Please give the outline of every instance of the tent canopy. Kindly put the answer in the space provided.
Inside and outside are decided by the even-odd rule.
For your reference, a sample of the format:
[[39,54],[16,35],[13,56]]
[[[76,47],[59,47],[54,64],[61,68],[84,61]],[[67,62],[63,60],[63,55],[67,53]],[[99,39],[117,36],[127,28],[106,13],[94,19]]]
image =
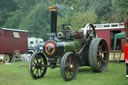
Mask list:
[[121,39],[125,38],[125,32],[123,32],[115,34],[114,41],[114,47],[113,52],[114,50],[113,56],[113,60],[115,60],[115,53],[117,41],[117,39]]

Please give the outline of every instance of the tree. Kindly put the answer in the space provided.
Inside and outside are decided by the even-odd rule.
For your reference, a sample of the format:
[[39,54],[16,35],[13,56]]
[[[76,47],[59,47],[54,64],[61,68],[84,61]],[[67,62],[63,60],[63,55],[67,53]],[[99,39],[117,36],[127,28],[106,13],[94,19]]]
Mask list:
[[58,26],[59,28],[61,24],[71,24],[72,26],[72,30],[78,30],[84,26],[89,23],[95,23],[97,19],[97,17],[93,10],[89,10],[91,11],[84,12],[80,12],[76,14],[75,14],[71,17],[67,17],[59,18],[58,23],[59,21]]
[[63,24],[70,24],[72,25],[72,29],[74,30],[78,30],[84,26],[85,26],[85,24],[91,23],[95,23],[97,19],[97,15],[95,14],[95,10],[94,12],[91,8],[90,9],[91,5],[89,0],[58,0],[58,3],[62,6],[64,6],[62,10],[59,11],[58,26],[60,29],[62,23]]
[[97,21],[96,23],[100,23],[105,22],[103,23],[110,22],[111,21],[112,9],[112,1],[110,0],[90,0],[90,5],[91,3],[90,9],[91,7],[93,11],[94,10],[97,16],[98,16]]
[[58,26],[57,24],[58,30],[60,29],[62,24],[71,24],[72,26],[72,30],[78,30],[86,24],[89,23],[105,23],[118,22],[122,22],[128,19],[128,9],[127,11],[128,5],[126,4],[128,4],[127,0],[85,0],[1,0],[0,5],[0,26],[7,27],[7,28],[20,29],[28,30],[29,32],[29,36],[40,37],[47,39],[48,37],[46,36],[49,31],[50,25],[50,13],[48,10],[48,6],[56,6],[59,8],[58,13]]
[[8,16],[6,23],[2,26],[9,28],[19,29],[18,28],[18,26],[21,22],[23,18],[24,20],[25,15],[26,17],[32,9],[32,7],[41,1],[42,0],[12,0],[13,2],[14,3],[15,3],[18,8],[19,9],[17,9],[14,11],[12,11],[8,12],[9,18]]
[[126,0],[120,0],[116,1],[118,0],[113,0],[113,8],[112,21],[115,22],[115,21],[118,22],[123,22],[127,20],[128,20],[128,9],[127,11],[128,5],[128,1]]
[[47,38],[46,34],[49,30],[49,20],[48,16],[49,18],[48,14],[49,16],[48,9],[48,1],[46,0],[21,0],[23,1],[19,0],[14,0],[14,1],[17,5],[19,9],[17,9],[17,10],[13,12],[9,12],[10,17],[8,17],[8,19],[4,25],[2,26],[9,28],[17,29],[21,29],[28,30],[29,32],[29,36],[38,37],[46,39]]
[[39,3],[32,8],[34,10],[31,10],[29,14],[23,18],[20,24],[19,23],[19,28],[22,29],[26,29],[26,27],[29,32],[29,36],[39,37],[42,38],[46,39],[49,37],[47,36],[46,36],[49,31],[50,26],[49,25],[49,20],[50,22],[49,17],[50,17],[49,14],[48,7],[46,3],[42,2],[40,3]]
[[73,30],[78,30],[86,25],[86,24],[91,23],[92,23],[92,24],[96,22],[97,18],[97,16],[93,10],[89,10],[91,11],[84,12],[80,12],[75,15],[71,17],[71,23]]
[[7,20],[9,16],[8,12],[14,11],[18,8],[15,3],[11,0],[0,0],[0,26],[2,26]]

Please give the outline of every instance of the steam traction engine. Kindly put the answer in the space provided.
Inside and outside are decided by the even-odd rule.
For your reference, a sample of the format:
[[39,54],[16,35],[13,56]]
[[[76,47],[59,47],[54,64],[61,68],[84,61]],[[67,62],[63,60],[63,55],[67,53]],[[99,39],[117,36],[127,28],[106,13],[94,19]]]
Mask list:
[[69,25],[62,25],[62,31],[58,32],[56,31],[57,15],[57,7],[49,7],[49,9],[51,12],[51,27],[50,40],[44,42],[43,51],[37,52],[33,54],[31,60],[30,59],[29,69],[30,75],[35,79],[42,78],[46,74],[47,68],[47,67],[56,68],[59,64],[60,68],[60,71],[61,75],[65,81],[69,81],[75,78],[76,75],[78,71],[78,67],[83,66],[90,66],[93,72],[104,72],[106,69],[108,64],[109,56],[108,48],[107,44],[105,40],[101,38],[96,38],[96,35],[95,28],[92,24],[88,24],[83,28],[79,31],[72,32]]

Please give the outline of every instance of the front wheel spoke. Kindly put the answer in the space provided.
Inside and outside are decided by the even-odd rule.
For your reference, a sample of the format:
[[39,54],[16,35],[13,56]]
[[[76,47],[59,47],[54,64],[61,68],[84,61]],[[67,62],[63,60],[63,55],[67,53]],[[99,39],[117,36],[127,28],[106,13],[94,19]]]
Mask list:
[[68,68],[65,70],[65,74],[68,79],[70,79],[72,76],[72,70],[71,72],[70,68]]
[[31,67],[33,71],[34,70],[37,69],[35,67]]
[[73,71],[70,71],[70,75],[72,78],[73,74]]
[[37,62],[35,58],[32,62],[32,63],[36,64]]
[[42,73],[40,68],[39,71],[39,76],[41,76],[41,72]]
[[38,60],[39,64],[41,61],[39,58]]
[[40,59],[39,58],[37,59],[38,63],[40,63]]
[[38,78],[40,76],[40,72],[38,68]]
[[40,69],[40,74],[42,75],[44,71],[45,70]]
[[34,71],[33,69],[33,74],[36,75],[37,69],[35,69]]
[[70,73],[71,72],[67,71],[67,76],[66,76],[69,80],[70,78]]
[[38,58],[36,58],[36,63],[40,63],[38,61]]
[[70,80],[71,76],[70,71],[67,73],[69,74],[68,77]]
[[68,76],[68,72],[66,68],[65,70],[65,76],[67,77]]
[[44,70],[40,69],[40,74],[42,75],[44,72]]
[[44,67],[40,67],[42,68],[40,70],[44,71]]
[[40,63],[44,63],[44,60],[42,59],[41,58]]
[[36,74],[38,78],[39,77],[39,73],[37,68]]
[[45,64],[41,64],[40,67],[47,67],[47,65]]
[[36,71],[35,67],[32,71],[33,74],[35,74],[35,69]]

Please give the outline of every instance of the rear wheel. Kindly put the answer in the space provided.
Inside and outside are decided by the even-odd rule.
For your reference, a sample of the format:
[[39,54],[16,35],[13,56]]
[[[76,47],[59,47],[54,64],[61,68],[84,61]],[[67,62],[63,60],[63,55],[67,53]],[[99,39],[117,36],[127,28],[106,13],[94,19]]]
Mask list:
[[109,53],[107,44],[105,40],[100,38],[97,38],[93,39],[90,45],[89,50],[89,63],[92,70],[92,71],[97,72],[102,72],[106,71],[108,65],[109,57]]
[[44,77],[45,73],[46,75],[47,67],[47,60],[45,56],[44,55],[44,54],[37,52],[38,53],[34,53],[31,58],[29,65],[29,72],[32,78],[36,79]]
[[65,81],[69,81],[74,79],[78,71],[78,67],[77,60],[76,56],[71,52],[66,52],[68,53],[65,53],[61,60],[60,69],[60,70],[61,75]]

